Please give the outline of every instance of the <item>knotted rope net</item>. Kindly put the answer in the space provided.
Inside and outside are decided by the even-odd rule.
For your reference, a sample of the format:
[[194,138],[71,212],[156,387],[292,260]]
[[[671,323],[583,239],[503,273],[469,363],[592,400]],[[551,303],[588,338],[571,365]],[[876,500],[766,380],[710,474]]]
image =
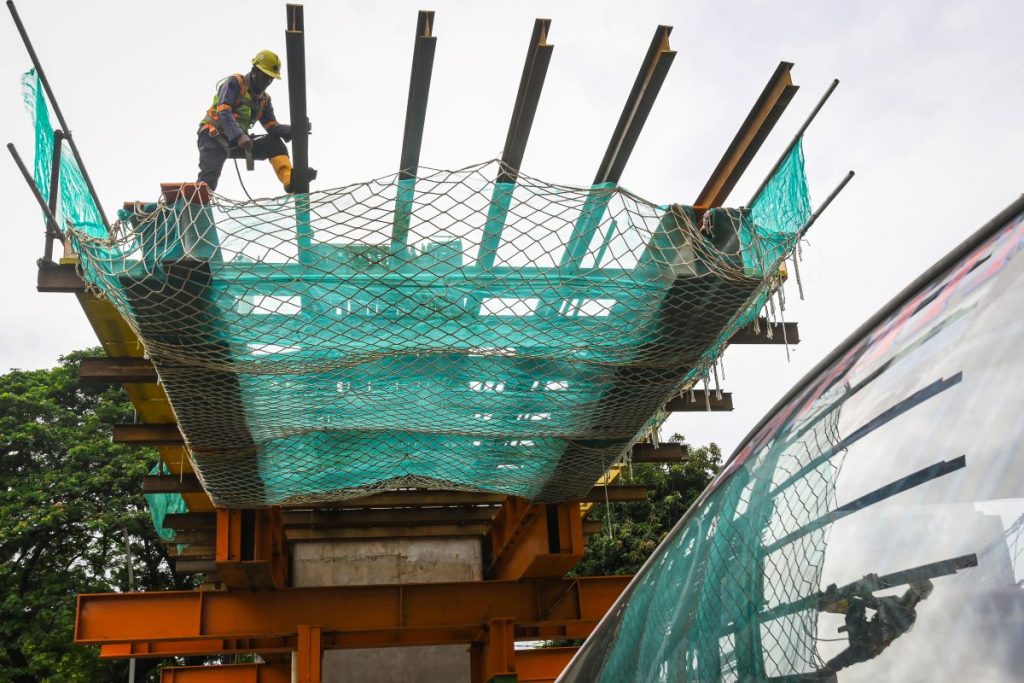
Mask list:
[[67,223],[86,283],[113,304],[140,337],[169,395],[198,474],[217,506],[241,507],[336,500],[394,487],[485,490],[543,501],[581,499],[605,469],[665,419],[664,403],[705,380],[730,336],[756,318],[781,283],[780,263],[792,253],[810,211],[800,145],[750,209],[710,209],[654,204],[614,184],[580,187],[543,182],[491,161],[454,171],[420,170],[304,195],[239,202],[191,188],[168,190],[159,201],[123,210],[107,236]]

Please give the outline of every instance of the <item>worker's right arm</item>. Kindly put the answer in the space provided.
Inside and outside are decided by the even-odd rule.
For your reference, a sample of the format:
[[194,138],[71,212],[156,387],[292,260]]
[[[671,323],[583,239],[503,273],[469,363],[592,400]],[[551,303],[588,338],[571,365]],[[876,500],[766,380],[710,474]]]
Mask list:
[[228,77],[222,84],[218,92],[218,101],[217,114],[221,129],[230,143],[234,143],[244,134],[237,122],[231,103],[238,101],[240,96],[239,86],[235,77]]

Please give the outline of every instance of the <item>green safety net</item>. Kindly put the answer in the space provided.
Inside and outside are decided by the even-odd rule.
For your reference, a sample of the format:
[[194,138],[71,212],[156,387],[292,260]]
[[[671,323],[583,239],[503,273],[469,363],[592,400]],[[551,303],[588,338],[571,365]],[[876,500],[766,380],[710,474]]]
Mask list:
[[[107,237],[107,232],[78,165],[67,147],[61,149],[58,199],[56,217],[61,229],[71,226],[77,231],[93,237]],[[45,199],[49,200],[51,171],[53,163],[54,129],[51,123],[42,85],[34,69],[22,75],[22,95],[27,108],[34,121],[35,137],[35,156],[33,173],[36,184]]]
[[[337,500],[397,487],[485,490],[542,501],[580,499],[604,471],[665,420],[664,403],[708,378],[729,336],[754,319],[780,283],[779,263],[791,254],[807,217],[803,157],[779,170],[785,181],[768,185],[775,199],[756,208],[697,211],[683,205],[656,205],[612,184],[584,187],[548,183],[519,173],[515,183],[495,182],[504,170],[496,160],[453,171],[420,170],[417,177],[390,176],[306,195],[242,201],[167,193],[160,201],[122,212],[109,237],[76,227],[70,233],[86,282],[115,305],[144,343],[175,409],[195,470],[217,506],[244,507]],[[774,187],[803,187],[800,204]]]
[[[183,513],[188,512],[188,508],[182,496],[177,493],[159,493],[155,494],[144,494],[153,521],[154,527],[160,538],[166,541],[175,541],[175,531],[164,526],[164,520],[168,514]],[[150,471],[149,475],[169,475],[170,471],[164,463],[160,462]]]

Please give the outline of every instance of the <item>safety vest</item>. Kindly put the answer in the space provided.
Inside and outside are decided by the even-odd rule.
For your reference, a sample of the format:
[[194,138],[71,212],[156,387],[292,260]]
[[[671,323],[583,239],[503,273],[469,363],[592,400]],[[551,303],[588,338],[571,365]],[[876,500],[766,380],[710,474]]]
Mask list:
[[[211,107],[207,110],[206,114],[200,123],[201,128],[207,129],[212,136],[222,133],[219,117],[219,113],[224,110],[233,110],[235,118],[242,131],[247,133],[262,116],[269,101],[269,96],[265,93],[261,93],[254,101],[252,94],[248,91],[246,78],[240,74],[234,74],[217,83],[216,90]],[[219,102],[219,92],[228,78],[234,78],[239,86],[239,97],[235,103],[225,103]]]

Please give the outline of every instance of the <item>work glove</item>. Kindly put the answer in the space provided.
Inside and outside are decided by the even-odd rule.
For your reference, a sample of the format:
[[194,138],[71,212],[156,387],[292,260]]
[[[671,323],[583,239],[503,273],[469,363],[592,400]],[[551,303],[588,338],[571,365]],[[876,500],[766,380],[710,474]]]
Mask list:
[[248,135],[243,132],[234,140],[234,144],[238,147],[246,151],[250,150],[252,146],[252,141]]
[[288,124],[279,124],[268,129],[270,134],[286,142],[291,142],[291,126]]

